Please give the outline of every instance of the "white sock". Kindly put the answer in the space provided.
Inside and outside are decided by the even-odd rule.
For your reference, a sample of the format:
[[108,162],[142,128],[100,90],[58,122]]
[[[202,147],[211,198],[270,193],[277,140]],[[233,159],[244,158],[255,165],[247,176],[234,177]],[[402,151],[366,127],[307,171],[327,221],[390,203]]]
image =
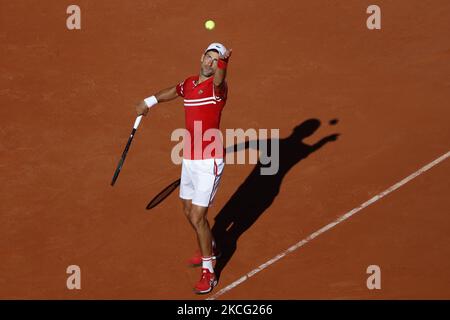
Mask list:
[[210,273],[212,273],[214,272],[213,268],[212,259],[211,257],[202,257],[202,268],[207,269],[208,269]]

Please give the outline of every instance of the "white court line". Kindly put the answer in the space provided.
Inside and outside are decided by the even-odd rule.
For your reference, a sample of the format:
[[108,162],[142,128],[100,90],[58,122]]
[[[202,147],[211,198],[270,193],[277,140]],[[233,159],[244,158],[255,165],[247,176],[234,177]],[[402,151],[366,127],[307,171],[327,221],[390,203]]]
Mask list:
[[205,300],[214,300],[242,283],[279,260],[283,258],[288,254],[303,246],[321,234],[329,230],[352,216],[361,210],[379,200],[388,194],[394,191],[418,176],[444,160],[450,156],[450,151],[430,163],[426,165],[407,177],[357,207],[346,213],[334,221],[323,227],[287,249],[273,258],[259,266],[229,285],[219,291]]

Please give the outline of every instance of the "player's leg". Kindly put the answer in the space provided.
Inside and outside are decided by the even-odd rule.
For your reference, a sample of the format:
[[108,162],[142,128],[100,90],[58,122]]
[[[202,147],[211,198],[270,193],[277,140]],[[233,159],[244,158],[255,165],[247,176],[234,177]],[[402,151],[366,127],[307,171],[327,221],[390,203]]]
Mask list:
[[[191,173],[191,177],[194,188],[194,192],[192,200],[192,205],[190,214],[191,222],[197,233],[199,241],[199,245],[202,255],[214,256],[214,240],[212,236],[211,229],[207,217],[208,208],[212,203],[217,191],[224,165],[223,160],[219,159],[206,159],[192,162]],[[210,241],[206,244],[202,244],[203,239]]]
[[[181,200],[182,206],[183,211],[193,229],[196,231],[196,227],[193,223],[192,213],[192,199],[194,196],[194,184],[192,178],[193,174],[192,169],[192,160],[186,160],[184,159],[182,163],[181,177],[180,182],[180,193],[179,195]],[[202,255],[201,250],[196,250],[193,256],[186,261],[189,266],[202,266]]]
[[193,196],[190,217],[196,231],[198,241],[201,253],[202,269],[201,278],[194,288],[196,293],[205,293],[210,292],[217,283],[214,272],[213,265],[214,254],[212,242],[213,242],[211,229],[207,218],[208,208],[211,204],[216,193],[223,167],[218,168],[217,164],[213,158],[206,160],[200,160],[193,163],[192,170],[192,179],[195,191]]
[[181,198],[182,205],[183,211],[187,219],[191,225],[194,229],[195,231],[195,228],[191,221],[192,199],[185,199]]
[[194,204],[191,204],[190,221],[194,228],[196,232],[200,250],[203,257],[212,257],[212,235],[209,223],[207,217],[208,207],[205,207]]
[[196,284],[194,288],[195,293],[202,294],[210,292],[217,284],[217,280],[214,272],[213,265],[212,240],[212,235],[207,218],[208,207],[200,206],[192,203],[191,214],[191,221],[195,228],[199,245],[201,252],[201,257],[202,267],[200,280]]
[[[201,249],[197,249],[193,255],[187,261],[188,266],[194,267],[201,266],[202,266],[202,257],[204,253],[203,254]],[[219,249],[216,247],[215,243],[209,223],[208,219],[206,218],[207,229],[208,229],[211,236],[212,260],[215,260],[220,257],[221,254]],[[191,225],[194,229],[196,232],[196,228],[192,221],[196,220],[193,218],[192,209],[188,212],[185,212]],[[200,241],[201,235],[200,238],[197,235],[197,241],[199,245],[198,248],[201,248]],[[192,208],[192,202],[189,203],[190,207]],[[194,209],[194,211],[198,211],[196,210]]]
[[192,203],[192,199],[194,195],[194,187],[192,179],[191,165],[191,161],[183,159],[182,164],[180,183],[180,189],[179,196],[181,200],[182,204],[183,211],[191,225],[194,227],[191,222],[190,215]]

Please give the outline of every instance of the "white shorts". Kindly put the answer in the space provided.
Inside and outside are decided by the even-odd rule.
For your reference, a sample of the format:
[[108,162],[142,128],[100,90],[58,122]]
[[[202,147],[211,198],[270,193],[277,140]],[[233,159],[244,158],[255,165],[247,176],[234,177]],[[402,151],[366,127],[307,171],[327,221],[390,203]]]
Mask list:
[[224,167],[224,163],[223,159],[210,159],[196,160],[182,159],[182,166],[180,186],[180,198],[188,200],[192,200],[193,204],[204,207],[209,207],[212,203],[216,193]]

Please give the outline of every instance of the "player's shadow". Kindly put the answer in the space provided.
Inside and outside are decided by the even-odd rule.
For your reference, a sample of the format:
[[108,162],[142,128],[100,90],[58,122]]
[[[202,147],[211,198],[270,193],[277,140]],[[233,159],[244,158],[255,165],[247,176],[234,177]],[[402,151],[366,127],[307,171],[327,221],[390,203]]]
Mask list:
[[[220,211],[215,218],[215,222],[212,229],[213,235],[222,255],[217,261],[215,268],[216,274],[219,278],[221,273],[236,251],[238,241],[241,235],[252,226],[255,222],[271,205],[279,193],[282,180],[292,167],[329,142],[336,141],[340,134],[333,134],[325,137],[310,146],[302,141],[311,135],[322,125],[318,119],[309,119],[294,128],[292,133],[289,137],[278,140],[279,144],[279,170],[273,175],[261,175],[261,169],[270,165],[264,165],[259,161],[246,179],[239,187]],[[243,145],[227,148],[227,153],[237,149]],[[266,141],[268,146],[267,150],[271,150],[270,143],[274,143],[269,139]],[[245,144],[246,149],[253,144],[247,142]],[[265,145],[258,141],[258,147]],[[338,119],[334,119],[335,122],[329,124],[336,124]]]

